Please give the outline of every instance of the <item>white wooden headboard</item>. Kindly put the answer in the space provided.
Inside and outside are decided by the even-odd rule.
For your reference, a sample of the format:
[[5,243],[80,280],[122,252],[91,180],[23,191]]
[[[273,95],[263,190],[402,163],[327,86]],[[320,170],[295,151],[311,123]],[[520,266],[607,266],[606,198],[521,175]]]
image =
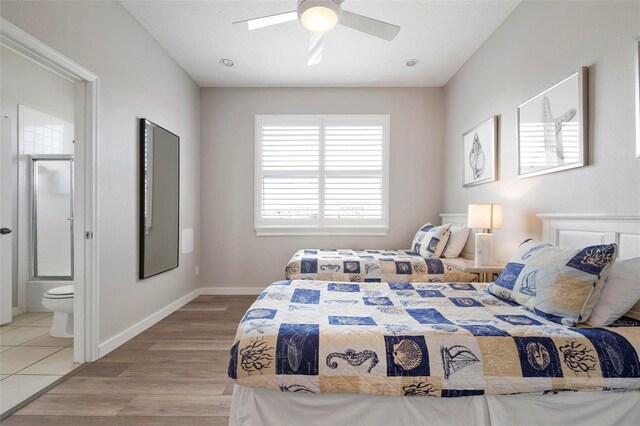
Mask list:
[[620,258],[640,257],[640,216],[620,216],[585,214],[538,214],[537,217],[543,222],[543,230],[542,241],[550,244],[569,247],[582,247],[599,244],[614,243],[618,244]]

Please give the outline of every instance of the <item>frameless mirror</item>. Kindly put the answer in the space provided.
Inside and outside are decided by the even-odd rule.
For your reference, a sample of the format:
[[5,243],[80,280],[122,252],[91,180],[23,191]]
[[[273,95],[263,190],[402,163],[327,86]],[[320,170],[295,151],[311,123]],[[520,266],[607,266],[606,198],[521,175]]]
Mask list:
[[140,119],[141,156],[140,199],[140,254],[139,277],[143,279],[178,267],[179,237],[179,161],[180,141],[178,136],[159,126],[145,119]]

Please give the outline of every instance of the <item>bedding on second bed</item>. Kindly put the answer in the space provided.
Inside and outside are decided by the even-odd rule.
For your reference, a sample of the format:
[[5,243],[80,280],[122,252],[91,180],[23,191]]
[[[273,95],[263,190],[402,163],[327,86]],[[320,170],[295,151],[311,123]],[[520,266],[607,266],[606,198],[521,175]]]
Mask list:
[[595,390],[640,389],[640,322],[625,316],[607,328],[568,327],[547,320],[517,305],[507,303],[484,291],[484,284],[458,283],[355,283],[300,280],[276,282],[263,292],[241,320],[231,352],[229,375],[242,386],[268,388],[289,392],[320,393],[357,393],[382,395],[460,397],[469,395],[531,393],[559,390]]
[[297,251],[286,266],[285,273],[285,279],[303,279],[354,282],[442,282],[477,281],[477,275],[464,273],[455,271],[445,265],[439,258],[433,257],[429,258],[420,256],[409,250],[364,250],[342,249],[307,249]]

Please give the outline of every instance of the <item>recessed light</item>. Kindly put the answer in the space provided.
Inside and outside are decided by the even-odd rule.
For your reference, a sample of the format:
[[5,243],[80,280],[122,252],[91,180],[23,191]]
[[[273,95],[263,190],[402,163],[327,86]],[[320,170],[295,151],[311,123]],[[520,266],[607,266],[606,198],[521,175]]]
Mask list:
[[228,67],[233,67],[235,64],[233,60],[229,59],[222,59],[218,62],[222,65]]
[[409,67],[413,67],[419,64],[421,62],[417,59],[410,59],[406,61],[406,66]]

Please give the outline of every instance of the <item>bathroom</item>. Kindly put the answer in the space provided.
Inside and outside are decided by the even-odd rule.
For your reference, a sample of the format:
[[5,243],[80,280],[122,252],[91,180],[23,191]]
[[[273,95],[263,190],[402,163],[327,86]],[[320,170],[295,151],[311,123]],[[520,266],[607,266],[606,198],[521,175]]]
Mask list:
[[74,128],[77,91],[74,82],[6,46],[0,46],[2,139],[0,154],[0,227],[0,385],[0,414],[26,401],[57,382],[79,365],[74,363],[74,216],[81,214],[74,205]]

